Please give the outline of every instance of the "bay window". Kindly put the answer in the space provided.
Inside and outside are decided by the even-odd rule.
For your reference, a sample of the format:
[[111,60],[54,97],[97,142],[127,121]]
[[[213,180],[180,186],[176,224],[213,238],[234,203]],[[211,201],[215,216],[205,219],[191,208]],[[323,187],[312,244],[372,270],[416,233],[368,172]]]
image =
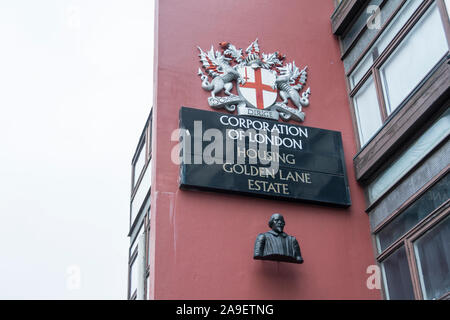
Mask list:
[[[373,30],[366,27],[357,38],[352,34],[344,35],[341,40],[342,49],[350,48],[343,55],[344,66],[347,76],[353,110],[355,126],[355,132],[359,138],[359,148],[364,147],[381,127],[394,116],[394,111],[399,109],[402,105],[433,69],[445,59],[449,51],[449,47],[443,20],[448,18],[444,5],[438,5],[438,1],[424,0],[410,0],[406,1],[382,1],[382,26],[375,36]],[[354,42],[350,45],[346,42],[347,37]],[[379,3],[373,0],[369,3]],[[351,27],[348,32],[354,32]]]
[[401,208],[376,228],[375,233],[378,254],[377,259],[380,265],[382,273],[385,298],[406,300],[417,299],[450,299],[450,183],[449,166],[447,169],[436,177],[429,185],[419,192]]
[[367,0],[359,2],[352,0],[337,8],[331,17],[333,33],[339,36],[357,147],[358,151],[353,160],[356,180],[363,185],[374,244],[374,254],[382,275],[382,292],[385,299],[450,299],[450,165],[449,160],[450,115],[449,100],[450,80],[449,76],[450,60],[449,45],[450,41],[449,0]]

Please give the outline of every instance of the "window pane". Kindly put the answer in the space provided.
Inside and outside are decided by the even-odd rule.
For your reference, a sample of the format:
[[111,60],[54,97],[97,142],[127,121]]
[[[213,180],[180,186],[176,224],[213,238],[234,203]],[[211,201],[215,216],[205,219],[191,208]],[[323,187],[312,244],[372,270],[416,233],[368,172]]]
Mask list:
[[355,69],[350,76],[351,89],[353,89],[365,73],[369,70],[373,63],[386,48],[388,44],[392,41],[395,36],[405,24],[422,2],[422,0],[408,0],[382,33],[376,42],[372,46],[371,48]]
[[379,253],[380,253],[420,222],[420,221],[437,208],[448,199],[450,198],[450,175],[447,175],[443,178],[427,191],[414,202],[404,211],[386,226],[377,233],[377,241]]
[[148,166],[140,183],[134,197],[132,201],[131,210],[131,226],[133,223],[135,218],[137,217],[140,210],[143,206],[144,201],[146,198],[148,193],[149,193],[151,186],[151,160]]
[[371,204],[393,185],[432,150],[436,146],[450,134],[450,109],[446,109],[448,110],[424,133],[417,140],[413,142],[411,146],[393,162],[391,166],[382,172],[373,182],[369,184],[367,189],[369,201]]
[[145,247],[145,228],[140,227],[139,234],[136,238],[135,243],[138,243],[137,248],[138,248],[138,252],[131,264],[130,269],[130,295],[132,296],[137,289],[137,299],[141,300],[144,296],[144,278],[145,270],[144,263],[146,258]]
[[359,82],[370,68],[372,66],[373,62],[374,59],[369,58],[371,57],[367,57],[361,61],[358,66],[359,67],[355,69],[350,76],[350,84],[352,90]]
[[[136,249],[138,245],[138,238],[140,237],[136,236],[136,238],[134,240],[130,249],[129,256],[131,257]],[[143,226],[143,224],[141,224],[141,226],[139,228],[138,235],[141,234]]]
[[144,229],[142,234],[137,238],[139,238],[138,253],[135,264],[136,264],[137,274],[136,283],[137,281],[137,300],[143,300],[145,297],[145,274],[146,268],[145,263],[146,259],[145,230],[146,229]]
[[450,291],[450,217],[448,217],[426,233],[414,243],[414,251],[416,255],[417,262],[417,266],[419,270],[419,277],[424,299],[437,299],[441,297],[445,294]]
[[364,85],[358,92],[353,99],[354,103],[355,110],[355,114],[357,121],[361,145],[365,144],[381,126],[382,124],[374,82],[371,76]]
[[450,217],[448,217],[426,233],[414,243],[414,249],[418,265],[419,277],[424,297],[424,299],[435,299],[439,298],[450,291]]
[[146,159],[145,154],[145,142],[141,147],[140,152],[139,150],[138,156],[135,163],[134,168],[134,185],[136,185],[136,184],[144,166],[145,166]]
[[[379,13],[377,18],[379,23],[380,28],[370,25],[371,29],[367,28],[357,41],[357,42],[345,58],[344,63],[345,71],[347,72],[374,38],[381,28],[392,14],[394,11],[400,4],[402,0],[390,0],[385,2]],[[354,23],[348,32],[342,39],[343,51],[347,50],[347,49],[367,22],[372,12],[371,10],[367,11],[370,7],[368,6],[380,5],[382,1],[380,0],[372,0]]]
[[138,271],[138,268],[139,270],[137,263],[136,264],[137,259],[135,258],[130,267],[130,298],[137,289]]
[[414,299],[414,296],[411,278],[406,255],[405,249],[404,247],[400,247],[381,263],[387,299],[394,300],[410,300]]
[[394,111],[408,95],[445,54],[447,53],[448,47],[445,34],[437,5],[435,3],[413,28],[380,69],[380,73],[383,85],[383,90],[388,114]]

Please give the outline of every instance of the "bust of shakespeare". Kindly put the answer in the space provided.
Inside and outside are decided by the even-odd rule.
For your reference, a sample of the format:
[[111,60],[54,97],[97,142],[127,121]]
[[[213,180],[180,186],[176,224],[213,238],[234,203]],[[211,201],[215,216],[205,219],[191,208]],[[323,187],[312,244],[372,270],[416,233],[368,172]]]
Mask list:
[[271,230],[267,232],[259,234],[255,242],[254,253],[254,259],[259,260],[266,260],[286,262],[301,264],[304,261],[301,255],[300,248],[298,242],[294,236],[290,236],[283,232],[285,224],[284,218],[280,213],[276,213],[271,216],[268,224]]

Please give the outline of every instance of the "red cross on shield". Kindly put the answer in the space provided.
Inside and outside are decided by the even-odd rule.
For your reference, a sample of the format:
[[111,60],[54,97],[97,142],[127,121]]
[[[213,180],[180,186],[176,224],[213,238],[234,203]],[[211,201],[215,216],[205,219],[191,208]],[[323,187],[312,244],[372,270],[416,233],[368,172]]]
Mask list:
[[259,109],[264,109],[268,108],[274,104],[277,98],[277,90],[272,88],[275,85],[276,75],[269,70],[261,68],[254,69],[247,66],[238,68],[238,70],[241,76],[245,81],[244,85],[238,83],[238,93],[252,106]]

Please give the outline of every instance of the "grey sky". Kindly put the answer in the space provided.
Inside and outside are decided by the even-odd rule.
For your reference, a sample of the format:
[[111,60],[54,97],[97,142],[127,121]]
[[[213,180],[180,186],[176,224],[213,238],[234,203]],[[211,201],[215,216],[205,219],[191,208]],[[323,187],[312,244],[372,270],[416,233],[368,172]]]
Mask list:
[[[0,299],[79,299],[126,299],[129,201],[130,185],[130,162],[152,102],[153,0],[0,0],[0,271]],[[70,275],[73,270],[80,270],[80,286],[75,285]]]

